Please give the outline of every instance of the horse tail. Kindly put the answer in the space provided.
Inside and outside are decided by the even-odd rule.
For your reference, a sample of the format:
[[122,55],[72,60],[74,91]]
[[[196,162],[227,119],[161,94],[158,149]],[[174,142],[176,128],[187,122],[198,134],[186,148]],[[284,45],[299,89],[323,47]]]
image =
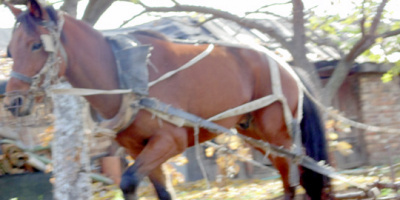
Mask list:
[[[327,142],[325,136],[325,129],[318,108],[308,95],[305,94],[303,102],[303,118],[300,124],[303,145],[306,150],[306,154],[310,157],[317,161],[325,160],[328,164],[328,159]],[[321,199],[323,192],[324,188],[329,187],[329,178],[311,170],[304,167],[302,167],[301,179],[301,183],[305,190],[312,200]],[[308,81],[305,81],[306,77],[302,76],[301,78],[303,83]],[[308,90],[311,87],[306,86]]]
[[[303,145],[306,150],[306,154],[310,157],[317,161],[322,161],[320,160],[328,161],[327,144],[325,137],[324,127],[320,118],[318,110],[315,105],[307,95],[305,95],[303,105],[303,118],[300,124]],[[322,190],[328,185],[329,179],[320,174],[309,169],[302,167],[301,182],[307,193],[312,199],[321,199],[322,194]]]

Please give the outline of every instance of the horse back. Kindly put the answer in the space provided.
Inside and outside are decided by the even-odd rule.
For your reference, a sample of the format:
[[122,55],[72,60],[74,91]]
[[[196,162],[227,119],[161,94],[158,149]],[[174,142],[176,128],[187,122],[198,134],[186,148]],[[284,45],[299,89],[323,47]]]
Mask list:
[[[155,97],[162,101],[170,104],[202,117],[207,118],[229,109],[233,108],[253,100],[272,94],[270,67],[268,57],[263,53],[246,47],[222,45],[217,44],[210,54],[190,67],[161,82],[150,88],[149,92],[150,96]],[[156,69],[149,68],[150,81],[155,80],[165,73],[176,69],[204,51],[209,44],[187,44],[175,43],[161,35],[151,31],[134,33],[136,38],[143,44],[150,44],[153,48],[150,58],[150,62],[154,65]],[[296,83],[285,70],[280,68],[280,74],[282,82],[282,89],[287,98],[292,98],[292,91],[286,91],[286,88],[296,88]],[[296,105],[293,100],[292,105]]]

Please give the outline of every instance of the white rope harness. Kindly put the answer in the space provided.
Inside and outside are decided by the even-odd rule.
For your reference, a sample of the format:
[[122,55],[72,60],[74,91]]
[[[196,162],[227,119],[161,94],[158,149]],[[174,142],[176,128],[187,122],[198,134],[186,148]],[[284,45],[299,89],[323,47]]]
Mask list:
[[[225,111],[210,118],[207,120],[215,121],[251,112],[260,109],[278,101],[282,102],[285,122],[289,132],[291,134],[293,116],[282,90],[280,78],[279,67],[275,59],[270,59],[269,56],[272,53],[268,53],[266,57],[270,67],[271,73],[271,78],[273,94],[261,98]],[[131,90],[102,90],[78,88],[72,88],[68,89],[52,89],[51,92],[59,94],[79,95],[83,96],[103,94],[127,94],[131,93]],[[210,44],[204,51],[180,67],[163,75],[154,81],[149,83],[149,87],[151,87],[158,83],[171,77],[181,71],[187,69],[204,58],[211,53],[214,48],[214,44]],[[179,127],[186,126],[194,127],[194,124],[189,124],[183,119],[169,116],[168,114],[159,112],[148,108],[143,108],[158,117]],[[300,81],[295,73],[290,71],[288,67],[283,68],[288,71],[295,79],[298,84],[299,97],[298,99],[297,122],[300,123],[302,116],[302,109],[303,91],[300,86]],[[120,116],[116,116],[114,120],[119,120]]]
[[150,82],[148,86],[151,87],[156,84],[166,79],[167,79],[181,71],[188,68],[192,66],[196,63],[198,62],[211,53],[214,48],[214,46],[213,44],[209,44],[207,48],[201,53],[183,65],[177,69],[172,71],[168,72],[160,77],[158,79],[151,82]]
[[[50,89],[52,93],[57,94],[62,94],[84,96],[96,95],[105,94],[125,94],[123,97],[121,106],[119,111],[113,118],[105,120],[99,123],[99,127],[97,129],[102,132],[105,132],[108,136],[110,132],[114,132],[113,137],[121,130],[129,126],[132,116],[133,110],[138,108],[132,108],[130,104],[135,103],[131,101],[134,99],[134,95],[131,89],[105,90],[90,89],[80,88],[57,89],[53,88],[54,89]],[[150,82],[147,87],[151,87],[158,83],[171,77],[179,72],[192,66],[204,58],[211,53],[214,48],[214,44],[210,44],[203,52],[192,59],[180,67],[163,75],[154,81]],[[145,109],[154,113],[155,115],[155,111],[149,109]],[[161,117],[161,113],[157,112],[157,116]],[[166,117],[165,119],[171,119],[171,117]],[[108,129],[110,131],[105,131]]]

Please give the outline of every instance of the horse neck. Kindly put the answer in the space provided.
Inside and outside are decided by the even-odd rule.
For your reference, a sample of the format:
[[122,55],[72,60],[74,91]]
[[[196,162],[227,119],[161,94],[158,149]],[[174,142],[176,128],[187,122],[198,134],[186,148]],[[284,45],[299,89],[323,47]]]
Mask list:
[[[118,83],[118,79],[116,63],[110,46],[100,32],[99,32],[82,22],[74,19],[72,17],[66,16],[63,31],[63,41],[68,57],[68,65],[65,74],[66,77],[73,87],[80,88],[85,88],[107,90],[117,89],[119,85]],[[87,96],[85,97],[93,108],[106,119],[112,118],[118,112],[121,102],[121,95],[96,95],[94,96]]]

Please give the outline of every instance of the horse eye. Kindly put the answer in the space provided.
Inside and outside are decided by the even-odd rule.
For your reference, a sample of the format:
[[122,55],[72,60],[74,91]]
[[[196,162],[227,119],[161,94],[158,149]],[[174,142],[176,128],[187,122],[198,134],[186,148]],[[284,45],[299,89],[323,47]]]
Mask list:
[[42,47],[42,43],[34,43],[32,46],[32,51],[34,51],[40,49]]

